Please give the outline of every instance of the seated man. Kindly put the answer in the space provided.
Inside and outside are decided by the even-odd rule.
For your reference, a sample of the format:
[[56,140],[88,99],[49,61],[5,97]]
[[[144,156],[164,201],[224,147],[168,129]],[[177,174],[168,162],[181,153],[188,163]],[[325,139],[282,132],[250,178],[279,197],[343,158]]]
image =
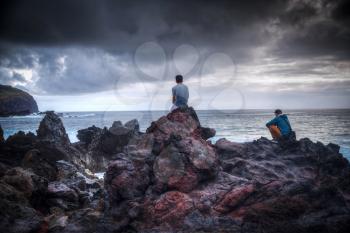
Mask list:
[[273,138],[273,139],[278,140],[284,138],[289,138],[293,133],[290,123],[288,119],[287,115],[281,113],[283,112],[279,109],[276,109],[274,113],[275,113],[275,118],[268,122],[266,125],[268,127]]
[[187,86],[183,84],[183,79],[182,75],[176,75],[176,77],[175,77],[177,85],[175,85],[172,89],[172,99],[173,105],[171,109],[171,111],[172,111],[179,107],[187,107],[188,97],[189,99],[189,93],[188,88]]

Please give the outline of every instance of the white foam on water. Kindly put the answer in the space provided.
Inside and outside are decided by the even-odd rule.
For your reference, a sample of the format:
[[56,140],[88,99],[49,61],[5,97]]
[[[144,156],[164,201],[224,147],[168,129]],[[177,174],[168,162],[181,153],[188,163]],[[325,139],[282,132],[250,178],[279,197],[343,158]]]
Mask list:
[[94,173],[95,176],[99,179],[104,179],[104,176],[105,172],[100,172],[98,173]]

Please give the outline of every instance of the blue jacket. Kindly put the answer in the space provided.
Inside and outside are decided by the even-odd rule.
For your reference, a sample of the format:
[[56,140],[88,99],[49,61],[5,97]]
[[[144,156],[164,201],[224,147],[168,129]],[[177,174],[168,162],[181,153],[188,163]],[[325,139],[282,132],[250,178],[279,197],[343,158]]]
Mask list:
[[288,119],[287,115],[283,114],[276,117],[267,123],[266,126],[268,127],[272,125],[276,125],[280,130],[282,135],[288,135],[291,131],[292,130]]

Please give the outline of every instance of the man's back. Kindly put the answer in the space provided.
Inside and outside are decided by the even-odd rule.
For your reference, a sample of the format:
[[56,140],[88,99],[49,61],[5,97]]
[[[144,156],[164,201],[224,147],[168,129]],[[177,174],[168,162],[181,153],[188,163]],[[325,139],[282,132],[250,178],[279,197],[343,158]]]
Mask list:
[[179,83],[172,88],[172,93],[174,97],[175,95],[175,100],[174,104],[179,107],[186,106],[188,101],[189,95],[188,87],[185,85],[181,83]]
[[283,114],[276,117],[266,124],[267,128],[268,127],[271,125],[276,125],[280,130],[282,135],[288,135],[291,131],[292,130],[288,119],[287,115]]

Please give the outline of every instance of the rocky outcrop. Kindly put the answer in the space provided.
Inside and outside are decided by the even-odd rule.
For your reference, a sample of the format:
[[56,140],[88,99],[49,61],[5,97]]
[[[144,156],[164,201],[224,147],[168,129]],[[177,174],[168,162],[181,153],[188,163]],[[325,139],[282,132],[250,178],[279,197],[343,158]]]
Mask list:
[[179,109],[153,123],[147,131],[147,135],[154,138],[152,153],[156,157],[147,162],[142,158],[136,159],[129,155],[124,155],[111,163],[106,174],[105,186],[110,198],[110,213],[114,218],[123,219],[123,228],[132,229],[138,232],[294,232],[313,232],[322,228],[324,232],[342,232],[350,226],[349,191],[350,166],[348,162],[339,152],[339,147],[332,144],[325,146],[320,143],[314,143],[307,139],[289,142],[283,145],[274,143],[264,138],[248,143],[234,143],[222,138],[213,146],[203,136],[199,122],[191,109]]
[[57,115],[52,111],[48,111],[43,119],[40,123],[37,133],[38,139],[43,141],[47,141],[51,143],[64,144],[69,144],[70,142],[68,136],[61,120],[58,115]]
[[25,115],[38,112],[38,107],[36,102],[32,96],[26,92],[23,91],[19,89],[4,85],[0,85],[0,116],[3,116]]
[[90,170],[95,171],[105,171],[108,165],[108,162],[113,158],[117,156],[117,154],[123,152],[125,148],[129,145],[133,144],[141,139],[142,135],[139,131],[139,122],[135,119],[127,122],[123,125],[120,121],[114,121],[112,125],[108,130],[106,127],[102,129],[95,126],[90,127],[85,129],[79,130],[77,136],[80,142],[73,144],[84,156],[83,160],[86,161],[87,166]]
[[[194,110],[190,108],[176,110],[152,123],[145,133],[140,133],[138,123],[134,120],[125,124],[115,121],[110,129],[93,127],[78,131],[78,137],[81,141],[73,145],[67,139],[62,122],[54,115],[46,117],[40,125],[37,136],[20,132],[8,138],[0,147],[0,215],[0,229],[6,232],[149,232],[277,232],[346,232],[350,227],[350,164],[339,152],[339,147],[333,144],[325,145],[319,142],[315,143],[308,139],[294,140],[277,144],[265,138],[246,143],[235,143],[222,138],[213,145],[207,138],[216,134],[214,129],[202,127]],[[90,165],[103,167],[107,163],[104,181],[96,179],[87,169]]]

